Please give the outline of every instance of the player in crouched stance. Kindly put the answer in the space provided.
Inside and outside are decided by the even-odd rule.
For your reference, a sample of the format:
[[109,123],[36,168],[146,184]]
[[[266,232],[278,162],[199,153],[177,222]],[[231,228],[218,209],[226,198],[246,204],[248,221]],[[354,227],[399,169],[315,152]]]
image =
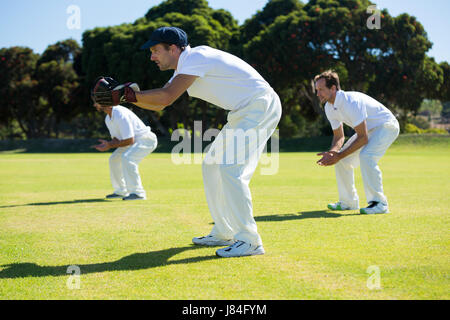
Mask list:
[[[192,238],[195,245],[218,246],[229,246],[215,251],[219,257],[235,257],[265,254],[253,215],[252,204],[249,182],[255,170],[266,143],[276,128],[281,116],[281,104],[278,96],[266,81],[249,65],[237,57],[225,52],[206,46],[192,48],[188,45],[187,36],[183,30],[172,27],[164,27],[154,31],[149,40],[142,48],[151,50],[151,60],[155,62],[161,70],[175,70],[174,74],[165,88],[136,93],[137,105],[152,110],[152,105],[158,104],[158,97],[167,96],[169,104],[176,99],[186,90],[190,96],[199,98],[229,111],[227,123],[217,137],[205,157],[202,168],[205,194],[209,209],[215,225],[207,236]],[[237,146],[235,153],[234,144],[225,133],[229,130],[245,133],[249,131],[266,132],[265,138],[245,140],[244,144]]]
[[[382,175],[378,162],[399,135],[399,125],[394,115],[384,106],[374,99],[360,92],[348,92],[341,90],[338,74],[329,70],[315,77],[316,91],[321,103],[325,103],[325,113],[332,127],[334,135],[331,147],[329,151],[317,154],[322,157],[317,163],[323,166],[335,165],[335,170],[339,195],[339,202],[327,205],[330,210],[354,210],[359,209],[359,200],[354,181],[354,168],[361,165],[361,171],[368,207],[360,209],[360,213],[367,214],[389,213],[387,197],[383,193]],[[345,139],[343,128],[343,123],[353,128],[356,133],[344,144]]]
[[[143,187],[138,168],[138,166],[142,159],[155,150],[157,146],[157,136],[129,109],[119,105],[113,106],[102,106],[97,103],[93,103],[97,110],[106,113],[105,122],[112,139],[110,141],[99,139],[100,144],[92,147],[99,151],[104,152],[114,148],[116,149],[109,158],[110,174],[111,183],[114,190],[112,194],[105,196],[109,199],[120,198],[124,200],[146,200],[146,192]],[[105,82],[114,80],[106,77]]]

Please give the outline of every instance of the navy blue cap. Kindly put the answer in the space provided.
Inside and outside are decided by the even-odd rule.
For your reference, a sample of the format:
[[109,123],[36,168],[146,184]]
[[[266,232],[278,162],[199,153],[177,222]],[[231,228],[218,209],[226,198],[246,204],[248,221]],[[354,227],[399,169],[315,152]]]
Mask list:
[[182,29],[175,27],[162,27],[155,30],[152,34],[149,41],[148,41],[140,48],[143,50],[150,48],[160,43],[174,44],[178,46],[183,47],[187,46],[188,44],[187,34]]

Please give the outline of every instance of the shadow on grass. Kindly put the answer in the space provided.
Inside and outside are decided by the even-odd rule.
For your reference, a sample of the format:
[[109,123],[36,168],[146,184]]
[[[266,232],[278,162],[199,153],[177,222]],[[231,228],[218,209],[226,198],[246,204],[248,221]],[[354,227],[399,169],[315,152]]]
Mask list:
[[350,216],[361,215],[360,213],[353,213],[345,214],[327,211],[325,210],[318,211],[311,211],[299,212],[295,214],[280,214],[261,216],[256,216],[254,221],[262,221],[266,222],[279,221],[285,221],[296,220],[316,218],[337,218]]
[[66,201],[46,202],[41,202],[24,204],[0,206],[0,208],[11,208],[15,207],[32,206],[48,206],[52,205],[69,204],[86,203],[107,202],[111,202],[111,201],[101,198],[97,198],[99,199],[88,199],[74,200]]
[[[218,259],[215,255],[211,256],[203,256],[187,258],[179,260],[168,260],[172,257],[185,251],[205,248],[201,246],[190,245],[185,247],[167,249],[143,253],[136,253],[122,258],[116,261],[111,262],[88,264],[72,264],[80,267],[81,275],[85,274],[118,271],[128,271],[141,270],[170,265],[194,263],[209,260]],[[34,263],[15,263],[0,266],[3,270],[0,273],[0,279],[8,279],[30,277],[63,276],[70,276],[67,272],[69,265],[61,266],[40,266]],[[297,220],[315,218],[336,218],[359,215],[359,213],[354,213],[344,214],[322,210],[320,211],[313,211],[299,212],[295,214],[279,214],[254,217],[256,221],[264,221],[271,222]],[[103,199],[92,199],[99,200],[103,201]]]
[[[215,256],[204,256],[187,258],[179,260],[168,260],[174,256],[185,251],[198,249],[203,247],[193,245],[179,248],[173,248],[143,253],[136,253],[122,258],[116,261],[110,262],[90,264],[76,264],[80,269],[81,276],[86,274],[116,271],[128,271],[141,270],[170,265],[193,263],[215,259],[219,259]],[[40,266],[34,263],[16,263],[0,266],[5,269],[0,272],[0,279],[8,279],[28,277],[65,276],[70,276],[72,273],[67,273],[69,265],[63,266]]]
[[[358,213],[350,213],[344,214],[323,210],[315,211],[299,212],[295,214],[279,214],[259,216],[254,217],[255,221],[260,222],[274,222],[285,221],[296,220],[316,218],[336,218],[352,216],[365,216]],[[210,222],[209,225],[214,225],[214,222]]]

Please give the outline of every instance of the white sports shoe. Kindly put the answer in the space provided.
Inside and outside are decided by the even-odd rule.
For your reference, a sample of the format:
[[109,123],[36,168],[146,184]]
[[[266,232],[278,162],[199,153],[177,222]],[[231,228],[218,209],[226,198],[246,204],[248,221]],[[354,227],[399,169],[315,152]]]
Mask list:
[[238,257],[256,255],[263,255],[265,252],[263,246],[261,245],[258,246],[252,245],[243,241],[237,241],[232,245],[226,248],[220,249],[216,251],[216,255],[220,257],[226,257],[224,258],[233,257]]
[[380,202],[373,201],[371,202],[370,202],[368,207],[360,209],[360,213],[363,214],[380,214],[389,213],[389,211],[388,206]]
[[192,239],[192,242],[197,245],[214,246],[228,246],[233,244],[234,242],[235,241],[231,239],[229,240],[218,239],[212,235],[206,235],[208,236],[200,237],[196,237]]
[[337,211],[354,210],[360,209],[358,208],[352,208],[346,205],[341,202],[336,202],[338,203],[331,203],[327,206],[330,210]]

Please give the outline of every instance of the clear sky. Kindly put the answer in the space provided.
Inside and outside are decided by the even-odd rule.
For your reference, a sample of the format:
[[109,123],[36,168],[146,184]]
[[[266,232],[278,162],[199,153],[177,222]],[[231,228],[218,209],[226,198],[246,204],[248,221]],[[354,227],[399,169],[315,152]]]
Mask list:
[[[42,53],[48,45],[64,39],[73,38],[81,44],[81,35],[85,30],[100,26],[110,26],[133,22],[137,19],[143,17],[149,8],[162,2],[162,0],[128,0],[124,1],[102,0],[2,0],[2,6],[0,14],[0,48],[14,46],[26,46],[32,48],[35,52]],[[380,8],[387,8],[391,15],[396,16],[404,12],[417,17],[424,26],[429,38],[434,45],[427,55],[434,57],[437,62],[445,61],[450,62],[450,43],[448,33],[450,29],[450,19],[446,16],[450,15],[450,0],[371,0]],[[229,11],[241,24],[259,10],[263,8],[268,1],[264,0],[208,0],[211,7],[216,9],[223,8]],[[76,21],[69,19],[75,15],[74,11],[68,11],[71,5],[77,6],[80,10],[80,29],[73,29],[77,26],[72,23],[72,28],[67,27],[67,23]]]

